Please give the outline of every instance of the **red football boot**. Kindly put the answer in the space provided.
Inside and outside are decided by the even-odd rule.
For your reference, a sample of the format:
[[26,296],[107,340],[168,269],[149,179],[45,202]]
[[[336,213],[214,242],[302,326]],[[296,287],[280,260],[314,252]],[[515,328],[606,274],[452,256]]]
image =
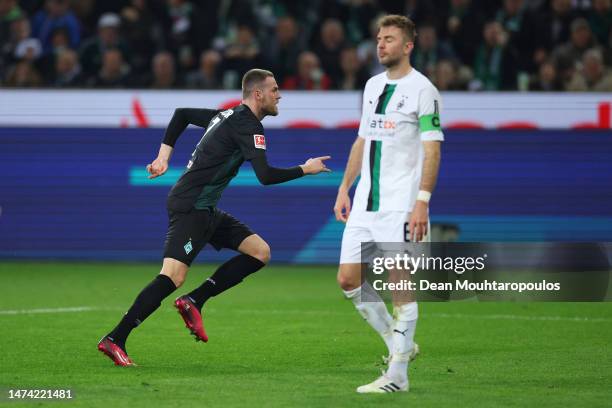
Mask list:
[[180,297],[175,300],[174,304],[182,318],[186,326],[195,337],[197,342],[198,341],[208,342],[208,337],[204,329],[202,317],[197,307],[193,303],[189,297],[185,295]]
[[111,359],[118,366],[135,366],[135,365],[125,352],[124,350],[113,342],[105,335],[99,342],[97,347],[99,351],[103,353]]

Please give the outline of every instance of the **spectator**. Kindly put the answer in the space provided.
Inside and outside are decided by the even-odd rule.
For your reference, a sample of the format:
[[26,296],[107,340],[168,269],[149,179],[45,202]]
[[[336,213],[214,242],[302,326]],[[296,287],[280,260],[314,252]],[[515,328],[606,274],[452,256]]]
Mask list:
[[297,24],[293,18],[288,15],[277,20],[275,30],[276,34],[272,42],[264,50],[266,60],[271,62],[274,67],[273,71],[278,82],[282,84],[287,76],[295,72],[297,65],[297,60],[300,50],[303,49],[303,42],[301,38]]
[[[31,38],[31,30],[29,20],[24,17],[14,19],[10,24],[8,36],[4,40],[0,49],[0,72],[4,73],[6,68],[16,61],[15,56],[15,51],[19,43]],[[4,0],[0,0],[1,3]]]
[[51,84],[53,82],[55,73],[55,64],[59,53],[66,49],[70,49],[70,41],[69,34],[65,27],[58,27],[51,33],[51,51],[41,59],[38,64],[39,70],[47,84]]
[[568,86],[568,91],[589,92],[612,92],[612,73],[604,66],[601,50],[594,48],[584,52],[581,72],[577,72]]
[[90,80],[90,85],[99,88],[125,88],[130,85],[129,66],[124,61],[122,53],[119,49],[107,49],[103,52],[102,59],[102,65],[98,74],[94,79]]
[[227,88],[237,88],[239,85],[239,80],[248,70],[257,66],[261,65],[260,48],[252,28],[244,23],[238,26],[235,39],[227,45],[224,55],[224,59],[223,70],[226,74],[223,80]]
[[59,88],[74,88],[84,86],[84,79],[82,75],[77,53],[73,50],[65,48],[58,52],[55,62],[55,73],[52,85]]
[[126,61],[129,53],[126,45],[120,36],[120,19],[118,15],[113,13],[105,13],[98,19],[98,29],[97,36],[93,37],[83,44],[80,54],[81,65],[83,70],[84,75],[89,76],[96,75],[99,71],[102,64],[103,53],[110,49],[118,49],[122,54],[122,60]]
[[351,44],[356,44],[364,40],[369,34],[369,26],[373,16],[375,16],[381,12],[378,0],[356,0],[340,1],[336,0],[334,1],[322,1],[318,2],[317,15],[319,21],[324,21],[330,19],[341,21],[345,29],[345,36]]
[[155,89],[163,89],[178,88],[182,85],[178,79],[176,73],[176,66],[174,57],[170,52],[162,51],[155,55],[152,62],[153,74],[152,80],[149,87]]
[[[100,1],[98,0],[69,0],[71,10],[80,23],[81,29],[81,40],[95,35],[96,29],[97,19],[103,12],[97,13],[96,6],[103,4],[106,10],[110,4],[109,0]],[[29,0],[35,2],[41,0]]]
[[440,60],[436,65],[432,78],[435,85],[439,91],[449,91],[462,90],[463,87],[459,78],[458,68],[456,64],[453,60]]
[[507,33],[505,33],[500,23],[496,21],[490,21],[485,24],[483,34],[484,40],[478,49],[474,66],[475,80],[470,84],[470,88],[474,90],[487,90],[491,91],[508,90],[516,89],[516,68],[514,52],[507,44]]
[[323,69],[329,76],[333,83],[340,83],[342,72],[340,65],[340,54],[342,49],[346,47],[344,29],[342,25],[338,20],[332,19],[328,19],[323,24],[320,31],[320,39],[319,44],[315,47],[315,52],[319,58]]
[[6,40],[10,38],[11,27],[12,23],[18,20],[24,19],[27,17],[23,11],[19,6],[17,0],[0,0],[0,48],[4,48]]
[[479,43],[481,38],[484,19],[482,14],[473,4],[472,0],[450,0],[450,8],[446,23],[445,32],[449,39],[452,48],[462,62],[469,62],[474,61],[476,50],[475,44]]
[[611,33],[612,27],[612,11],[611,0],[592,0],[592,8],[588,14],[588,20],[592,31],[597,39],[598,42],[602,44],[606,44]]
[[42,78],[33,65],[28,59],[24,59],[19,61],[10,68],[7,77],[5,84],[6,86],[10,87],[29,88],[42,86]]
[[179,66],[185,72],[194,68],[196,63],[197,56],[211,45],[211,40],[217,30],[216,13],[217,1],[209,1],[205,2],[207,6],[207,13],[202,13],[196,2],[184,0],[166,0],[168,20],[166,27],[166,39],[165,44],[167,49],[173,50],[178,59]]
[[69,0],[46,0],[44,8],[35,14],[32,20],[32,28],[34,36],[38,38],[41,42],[43,47],[43,53],[46,55],[52,51],[52,43],[51,39],[54,31],[59,28],[64,28],[68,33],[70,40],[70,46],[75,49],[79,46],[80,40],[80,32],[81,28],[78,20],[74,14],[69,8]]
[[63,27],[59,27],[54,30],[51,35],[51,41],[52,53],[62,49],[71,48],[70,40],[68,31]]
[[444,43],[439,43],[435,27],[430,24],[426,24],[418,28],[417,43],[415,49],[412,54],[412,66],[428,77],[432,77],[435,73],[435,68],[439,60],[448,59],[453,59],[454,55],[451,49]]
[[508,46],[515,50],[520,50],[525,57],[517,60],[519,70],[526,72],[531,72],[535,71],[537,65],[536,61],[535,48],[533,39],[535,34],[535,15],[528,12],[525,6],[525,0],[503,0],[503,6],[497,13],[496,20],[501,23],[508,36]]
[[189,74],[186,81],[188,88],[211,89],[221,89],[221,83],[219,79],[219,75],[218,68],[221,62],[222,58],[219,52],[211,49],[203,52],[200,58],[200,64],[199,69]]
[[42,52],[42,46],[39,40],[35,38],[27,38],[27,39],[20,41],[17,45],[15,49],[14,54],[16,60],[26,60],[31,63],[34,64],[37,59],[41,56]]
[[570,42],[559,46],[553,51],[553,55],[556,60],[562,59],[565,60],[570,61],[575,65],[580,63],[583,55],[586,50],[595,46],[595,40],[593,36],[587,20],[583,18],[578,18],[571,23],[571,38]]
[[578,14],[572,7],[572,0],[551,0],[550,8],[539,15],[535,24],[535,28],[534,43],[536,47],[535,55],[536,63],[541,63],[548,57],[553,48],[570,40],[570,28],[572,21],[578,18]]
[[283,89],[294,90],[328,90],[331,86],[331,80],[323,70],[321,70],[319,58],[313,52],[307,51],[303,51],[298,58],[298,64],[297,75],[293,76],[287,77],[283,84]]
[[133,74],[145,74],[149,68],[149,64],[157,45],[163,43],[163,35],[161,26],[157,23],[151,9],[147,6],[148,0],[131,0],[128,5],[121,10],[121,25],[122,37],[125,40],[130,52],[130,60]]
[[365,84],[369,78],[368,72],[363,67],[358,57],[356,48],[352,47],[349,47],[342,50],[340,57],[340,63],[343,75],[340,83],[336,84],[336,89],[347,90],[363,90]]
[[536,91],[555,92],[563,90],[563,85],[557,73],[556,66],[552,60],[548,60],[540,65],[538,75],[530,82],[529,89],[531,91]]
[[377,17],[370,22],[370,38],[363,41],[359,44],[357,50],[359,58],[365,68],[371,77],[372,76],[384,71],[385,69],[378,60],[377,53],[377,46],[376,39],[378,32],[377,22],[380,17]]

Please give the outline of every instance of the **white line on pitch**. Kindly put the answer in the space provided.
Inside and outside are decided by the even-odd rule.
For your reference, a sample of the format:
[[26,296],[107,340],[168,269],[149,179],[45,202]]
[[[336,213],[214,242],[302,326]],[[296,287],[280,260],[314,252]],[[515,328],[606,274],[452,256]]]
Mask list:
[[513,320],[540,321],[553,321],[576,322],[612,322],[612,318],[584,317],[558,316],[540,316],[516,315],[496,314],[482,315],[435,313],[428,314],[423,314],[423,318],[433,317],[450,318],[484,319],[497,320],[504,320],[502,319]]
[[0,315],[8,315],[31,314],[48,314],[59,313],[82,312],[92,311],[96,309],[89,307],[83,306],[81,307],[75,307],[53,308],[27,309],[15,310],[0,310]]
[[[450,313],[423,313],[422,319],[433,318],[447,318],[493,320],[514,320],[537,321],[588,322],[612,322],[612,318],[589,317],[573,316],[551,316],[500,314],[472,314]],[[213,313],[261,314],[277,315],[281,314],[314,315],[347,315],[355,313],[349,310],[344,311],[296,309],[233,309],[227,310],[212,308],[207,311]],[[0,315],[43,314],[70,313],[102,311],[121,311],[125,309],[117,307],[95,307],[81,306],[79,307],[47,308],[33,309],[7,310],[0,310]],[[165,312],[175,312],[171,309],[166,309]]]

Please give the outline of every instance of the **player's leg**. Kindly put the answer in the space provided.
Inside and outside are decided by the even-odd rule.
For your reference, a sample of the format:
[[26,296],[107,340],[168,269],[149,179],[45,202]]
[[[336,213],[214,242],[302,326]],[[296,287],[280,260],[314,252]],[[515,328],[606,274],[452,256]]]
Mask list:
[[204,244],[205,228],[210,222],[210,217],[208,213],[195,210],[189,213],[175,213],[170,215],[169,226],[165,244],[164,257],[161,271],[137,296],[134,302],[114,329],[99,342],[98,349],[106,354],[119,365],[130,365],[122,363],[128,360],[126,350],[126,341],[133,329],[139,325],[159,307],[164,299],[181,286],[184,281],[191,263]]
[[340,262],[337,278],[338,283],[347,299],[350,299],[359,313],[374,330],[381,336],[387,347],[390,355],[392,348],[392,318],[384,302],[368,282],[362,278],[362,268],[368,265],[362,262],[369,256],[365,253],[362,260],[362,242],[372,242],[372,238],[364,224],[366,215],[353,212],[343,234]]
[[[393,302],[393,346],[388,369],[385,376],[397,384],[408,387],[408,365],[418,352],[418,345],[414,342],[414,338],[418,317],[418,306],[414,293],[410,291],[396,291],[392,292]],[[374,233],[381,240],[385,237],[391,237],[390,242],[402,242],[409,245],[409,232],[407,227],[410,214],[393,212],[379,215],[380,219],[377,223],[377,227]],[[393,270],[388,272],[390,281],[395,282],[410,279],[410,271],[399,271]],[[424,237],[423,242],[428,242],[430,234]],[[407,250],[418,250],[419,254],[421,248],[412,248],[408,247]],[[397,251],[388,255],[396,256]]]
[[270,261],[270,247],[260,236],[256,234],[247,226],[228,214],[217,209],[218,224],[210,240],[211,244],[218,250],[225,247],[241,252],[223,264],[200,286],[186,295],[191,299],[196,307],[200,310],[209,299],[220,294],[242,282],[245,278],[262,268]]
[[169,258],[164,258],[163,263],[162,270],[138,295],[133,303],[119,323],[108,335],[111,340],[125,351],[125,343],[132,330],[140,324],[156,310],[161,305],[161,301],[171,294],[178,287],[182,285],[188,270],[188,266],[179,261]]
[[[418,315],[418,306],[412,292],[408,291],[392,292],[394,310],[392,328],[392,344],[388,371],[371,383],[358,387],[357,392],[362,393],[381,393],[403,391],[408,391],[409,387],[408,374],[408,365],[418,352],[418,346],[414,341],[414,337]],[[376,220],[372,224],[372,233],[378,243],[409,243],[406,227],[410,215],[403,212],[388,212],[376,214]],[[409,278],[409,271],[390,270],[389,275],[389,282],[397,282]],[[396,245],[383,246],[382,249],[386,257],[394,257],[401,248]]]

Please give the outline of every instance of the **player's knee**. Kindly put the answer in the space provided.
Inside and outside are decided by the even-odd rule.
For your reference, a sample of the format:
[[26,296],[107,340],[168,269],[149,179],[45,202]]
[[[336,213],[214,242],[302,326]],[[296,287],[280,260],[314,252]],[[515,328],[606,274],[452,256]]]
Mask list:
[[359,275],[356,277],[341,270],[337,274],[337,281],[341,289],[345,291],[349,291],[358,288],[361,284]]
[[169,272],[167,271],[162,271],[161,274],[168,276],[173,282],[176,287],[178,288],[182,286],[186,278],[186,274]]
[[270,247],[265,241],[261,241],[257,246],[251,255],[252,256],[260,261],[265,264],[269,263],[269,262],[271,258],[271,251]]
[[188,266],[180,262],[170,258],[166,258],[164,261],[161,272],[160,273],[169,277],[177,288],[181,287],[185,281],[188,269]]
[[178,274],[171,278],[177,288],[181,287],[185,281],[186,277],[185,274]]

